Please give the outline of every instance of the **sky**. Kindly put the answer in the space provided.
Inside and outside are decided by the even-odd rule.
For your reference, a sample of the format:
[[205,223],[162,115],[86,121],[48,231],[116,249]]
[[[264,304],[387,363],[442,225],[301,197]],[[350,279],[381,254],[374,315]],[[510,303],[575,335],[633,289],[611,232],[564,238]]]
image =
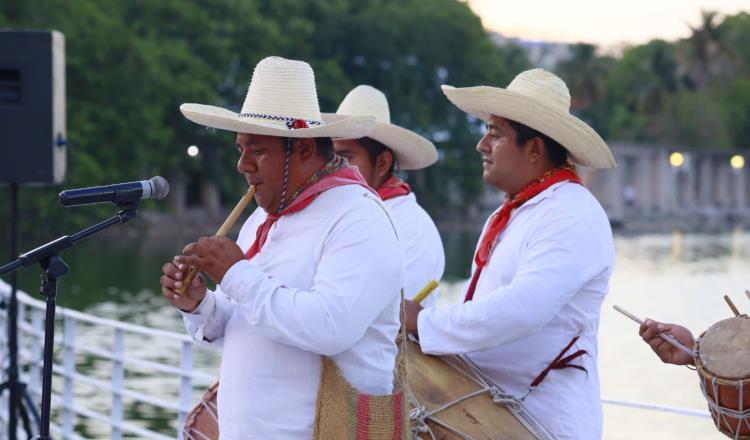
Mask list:
[[641,44],[656,38],[674,40],[688,36],[690,32],[689,25],[700,24],[701,10],[715,10],[725,14],[734,14],[740,11],[750,12],[750,0],[533,0],[510,1],[496,0],[466,0],[473,11],[481,17],[484,27],[488,30],[496,31],[507,37],[560,42],[584,42],[596,44],[606,48],[612,48],[628,44]]

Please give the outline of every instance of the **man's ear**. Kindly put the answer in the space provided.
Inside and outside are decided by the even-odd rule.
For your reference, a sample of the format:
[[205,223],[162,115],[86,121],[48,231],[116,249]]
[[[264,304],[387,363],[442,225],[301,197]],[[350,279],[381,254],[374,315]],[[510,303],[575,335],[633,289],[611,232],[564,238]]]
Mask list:
[[392,166],[395,159],[392,150],[387,149],[377,156],[375,163],[375,172],[378,178],[381,179],[388,174]]
[[314,157],[317,153],[317,145],[315,139],[309,138],[299,138],[294,141],[293,151],[296,152],[303,161],[307,161]]
[[534,164],[544,159],[546,152],[544,142],[541,137],[537,136],[529,140],[526,145],[526,154],[528,159],[530,163]]

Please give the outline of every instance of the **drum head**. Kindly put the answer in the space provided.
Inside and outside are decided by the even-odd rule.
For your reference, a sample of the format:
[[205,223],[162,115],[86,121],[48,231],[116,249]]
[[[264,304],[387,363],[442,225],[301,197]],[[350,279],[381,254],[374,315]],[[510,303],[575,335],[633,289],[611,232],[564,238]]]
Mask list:
[[728,379],[742,379],[750,377],[750,318],[735,317],[717,322],[706,331],[699,342],[699,359],[705,369],[717,377]]

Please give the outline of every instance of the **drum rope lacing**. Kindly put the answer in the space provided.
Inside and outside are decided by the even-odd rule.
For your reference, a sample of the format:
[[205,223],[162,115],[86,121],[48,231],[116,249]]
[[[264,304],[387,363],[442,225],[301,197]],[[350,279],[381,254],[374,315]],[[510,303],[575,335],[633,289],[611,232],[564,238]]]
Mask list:
[[[523,395],[519,397],[506,393],[498,387],[470,360],[463,356],[454,356],[450,358],[443,358],[448,364],[481,387],[480,389],[457,398],[452,401],[428,411],[424,406],[420,404],[412,392],[408,391],[408,398],[413,408],[409,414],[413,438],[417,438],[418,434],[423,433],[429,434],[432,440],[438,439],[427,424],[427,419],[445,428],[464,440],[474,440],[470,436],[437,418],[436,414],[467,399],[484,394],[489,394],[494,403],[508,406],[514,411],[520,411],[523,402],[534,387],[529,387]],[[414,336],[409,335],[410,341],[419,342]]]
[[744,400],[744,381],[739,381],[738,394],[739,409],[737,410],[722,407],[716,402],[720,402],[720,387],[717,381],[717,377],[711,378],[711,388],[713,392],[713,397],[707,392],[706,385],[706,381],[701,380],[701,390],[708,403],[709,410],[712,414],[716,428],[723,432],[722,425],[731,429],[732,427],[728,418],[732,418],[737,420],[736,427],[734,431],[734,439],[747,438],[739,436],[743,425],[750,430],[750,408],[743,410]]
[[[189,429],[185,429],[183,433],[184,437],[188,440],[213,440],[213,439],[196,428],[191,426]],[[218,425],[217,407],[213,402],[201,399],[201,405],[211,416]]]
[[[580,336],[575,336],[557,356],[531,383],[523,395],[517,397],[506,393],[493,383],[491,379],[475,364],[465,356],[458,355],[443,359],[448,364],[481,387],[481,389],[460,397],[435,409],[428,411],[416,401],[410,392],[409,398],[414,408],[410,413],[410,418],[412,422],[412,431],[416,439],[418,432],[428,432],[433,440],[436,438],[426,422],[428,419],[444,427],[465,440],[473,440],[465,434],[437,419],[434,414],[472,397],[486,393],[490,395],[494,403],[505,405],[514,412],[518,412],[521,408],[523,402],[527,397],[547,376],[553,370],[569,368],[574,368],[589,373],[583,366],[570,363],[579,357],[587,354],[586,350],[580,349],[571,354],[566,356],[568,350],[572,349]],[[410,334],[409,339],[418,343],[418,339]]]

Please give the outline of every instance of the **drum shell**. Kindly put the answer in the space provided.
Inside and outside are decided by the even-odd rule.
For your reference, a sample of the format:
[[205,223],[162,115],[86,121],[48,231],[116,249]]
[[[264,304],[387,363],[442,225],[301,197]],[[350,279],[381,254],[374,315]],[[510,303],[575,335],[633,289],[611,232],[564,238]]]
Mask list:
[[[461,403],[438,413],[435,416],[476,440],[493,440],[497,439],[520,440],[528,440],[548,437],[540,433],[538,435],[528,420],[522,421],[506,407],[494,403],[487,393],[468,399]],[[406,345],[408,387],[418,402],[429,410],[447,403],[463,394],[479,389],[477,383],[460,373],[443,358],[423,354],[417,342],[409,341]],[[183,432],[185,440],[219,440],[216,406],[216,398],[218,387],[217,382],[203,396],[201,400],[188,415]],[[444,440],[460,439],[453,431],[427,419],[427,424],[437,439]],[[420,433],[418,439],[431,439],[428,433]],[[543,429],[538,425],[536,429]]]
[[[714,403],[720,408],[736,411],[745,411],[750,409],[750,377],[744,377],[734,378],[717,375],[706,367],[701,360],[701,343],[706,335],[716,324],[712,328],[701,334],[695,345],[695,363],[704,397],[710,402]],[[731,438],[750,440],[750,428],[747,423],[743,423],[736,417],[718,414],[716,410],[709,405],[709,410],[716,426],[719,431]],[[748,319],[744,317],[733,319]]]
[[[540,438],[506,406],[495,403],[487,392],[465,400],[433,415],[434,417],[452,428],[451,430],[428,418],[425,423],[436,439],[447,440],[457,440],[463,438],[455,434],[456,429],[472,440],[485,440],[506,439],[523,440]],[[428,411],[438,408],[463,396],[482,388],[466,374],[460,372],[453,366],[452,357],[437,357],[422,353],[418,343],[410,340],[407,344],[407,377],[411,398]],[[428,432],[418,433],[418,438],[428,440],[432,438]],[[411,420],[412,429],[419,430],[419,424]]]
[[219,435],[217,402],[218,382],[216,382],[205,392],[200,401],[187,416],[183,430],[183,437],[187,440],[219,440]]

